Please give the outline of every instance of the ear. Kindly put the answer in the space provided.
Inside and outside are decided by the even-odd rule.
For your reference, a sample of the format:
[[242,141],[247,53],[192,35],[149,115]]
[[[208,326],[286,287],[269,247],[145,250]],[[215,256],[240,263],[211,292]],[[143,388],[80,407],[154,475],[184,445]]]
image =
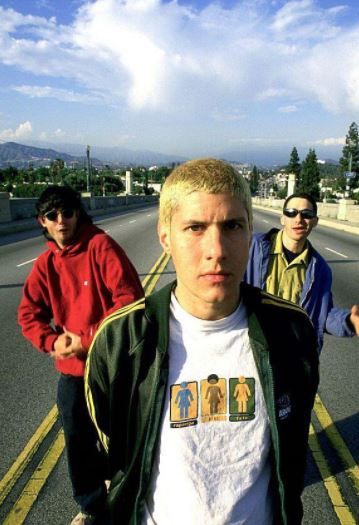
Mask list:
[[315,228],[317,226],[319,219],[317,215],[313,221],[312,228]]
[[37,219],[37,221],[41,227],[45,228],[46,226],[45,227],[45,222],[43,218],[41,217],[43,216],[38,216]]
[[280,222],[283,227],[285,224],[285,217],[282,215],[280,219]]
[[159,240],[160,243],[165,252],[165,253],[170,254],[171,252],[171,248],[170,229],[170,225],[159,222],[157,228]]

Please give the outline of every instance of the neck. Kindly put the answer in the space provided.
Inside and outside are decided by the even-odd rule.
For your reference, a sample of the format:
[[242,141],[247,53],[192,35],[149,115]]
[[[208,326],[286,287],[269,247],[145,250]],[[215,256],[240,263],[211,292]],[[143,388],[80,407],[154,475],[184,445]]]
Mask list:
[[285,248],[290,251],[297,254],[300,254],[305,248],[307,240],[306,238],[296,241],[287,237],[287,236],[284,230],[283,233],[282,238],[282,242]]
[[175,295],[179,303],[185,311],[193,316],[203,320],[209,320],[207,321],[218,320],[227,317],[235,311],[240,302],[240,293],[239,291],[227,300],[216,302],[201,300],[199,298],[187,293],[182,293],[183,291],[180,283],[178,282],[175,291]]

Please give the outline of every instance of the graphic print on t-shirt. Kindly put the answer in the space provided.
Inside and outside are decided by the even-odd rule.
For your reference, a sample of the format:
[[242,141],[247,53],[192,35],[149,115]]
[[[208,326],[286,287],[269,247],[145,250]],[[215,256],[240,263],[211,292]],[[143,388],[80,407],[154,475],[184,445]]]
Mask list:
[[215,374],[210,374],[207,379],[201,380],[201,421],[204,423],[214,421],[225,421],[226,419],[227,396],[226,379],[220,378]]
[[233,422],[240,421],[247,421],[255,418],[255,378],[247,378],[243,376],[238,377],[229,379],[229,409],[230,415],[229,420]]
[[182,381],[181,383],[171,385],[170,390],[170,424],[171,428],[180,428],[197,425],[200,407],[201,422],[205,423],[228,420],[232,422],[248,421],[255,418],[255,378],[240,376],[229,379],[227,391],[227,380],[215,374],[210,374],[207,378],[200,381],[200,402],[198,394],[198,383],[195,381]]
[[189,382],[184,381],[179,384],[171,385],[170,392],[170,412],[171,428],[178,428],[196,425],[198,416],[198,393],[197,382],[193,381]]

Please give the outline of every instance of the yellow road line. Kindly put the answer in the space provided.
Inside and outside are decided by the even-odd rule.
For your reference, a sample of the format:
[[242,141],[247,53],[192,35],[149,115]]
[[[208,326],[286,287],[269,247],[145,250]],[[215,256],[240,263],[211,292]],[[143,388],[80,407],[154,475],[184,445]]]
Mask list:
[[38,496],[38,495],[59,459],[64,448],[64,440],[63,431],[60,430],[51,446],[26,485],[20,496],[3,522],[3,525],[22,525],[31,508]]
[[157,282],[161,276],[161,275],[168,263],[170,258],[170,255],[163,253],[164,257],[162,255],[161,260],[160,265],[159,265],[156,273],[152,275],[152,279],[149,283],[147,280],[147,286],[145,292],[146,296],[150,295],[152,292]]
[[335,426],[335,425],[319,396],[320,395],[316,395],[314,406],[314,411],[322,427],[325,431],[331,443],[337,452],[343,464],[344,470],[353,484],[357,495],[359,495],[359,468],[340,434]]
[[333,505],[334,510],[338,518],[341,525],[356,525],[356,521],[349,508],[344,501],[339,486],[335,477],[331,474],[330,469],[321,448],[313,426],[310,424],[309,440],[309,444],[312,454],[317,465],[330,499]]
[[[21,525],[25,519],[47,479],[59,459],[64,448],[63,432],[61,430],[22,492],[19,498],[5,519],[2,525]],[[50,430],[53,428],[58,416],[57,406],[55,405],[38,428],[16,460],[0,482],[0,505],[1,505],[21,475]],[[150,294],[160,277],[170,258],[171,257],[163,252],[144,279],[142,283],[143,287],[146,288],[146,295]]]
[[0,505],[1,505],[19,478],[49,432],[53,427],[57,419],[58,413],[56,404],[50,411],[28,442],[27,444],[0,482]]
[[158,258],[153,266],[147,274],[143,280],[142,283],[143,288],[147,288],[146,287],[148,283],[153,277],[157,273],[157,269],[160,265],[163,260],[166,256],[166,252],[162,252],[161,256]]

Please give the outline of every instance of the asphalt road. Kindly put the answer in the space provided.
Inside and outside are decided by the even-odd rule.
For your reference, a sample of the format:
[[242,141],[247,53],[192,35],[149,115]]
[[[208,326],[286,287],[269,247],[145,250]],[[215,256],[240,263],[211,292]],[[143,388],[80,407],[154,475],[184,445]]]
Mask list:
[[[50,359],[34,350],[23,338],[16,323],[16,310],[20,299],[22,286],[34,260],[44,249],[44,239],[29,232],[21,237],[15,236],[12,241],[0,247],[1,271],[0,276],[1,308],[0,339],[2,343],[0,374],[0,522],[9,525],[66,525],[77,511],[73,502],[63,453],[48,476],[41,462],[54,442],[59,426],[57,421],[42,440],[36,432],[54,405],[56,392],[57,374]],[[330,418],[329,428],[338,431],[356,464],[359,458],[359,439],[358,392],[357,383],[359,363],[358,357],[359,339],[341,339],[327,336],[321,358],[321,378],[319,396]],[[319,410],[313,416],[313,425],[325,459],[330,470],[325,484],[312,453],[308,453],[308,467],[304,497],[306,525],[359,523],[359,501],[347,472],[351,470],[337,456],[343,453],[337,437],[332,446],[317,417],[324,412]],[[336,305],[343,308],[359,301],[359,237],[319,226],[311,235],[312,242],[328,261],[333,271],[333,288]],[[95,221],[119,242],[135,265],[143,280],[162,253],[156,234],[157,211],[154,206]],[[28,463],[24,462],[24,471],[3,502],[1,496],[4,491],[4,480],[14,462],[18,462],[24,448],[35,433],[39,447]],[[330,473],[334,474],[344,499],[344,507],[336,500],[336,508],[347,518],[346,507],[355,521],[339,521],[332,499],[333,491],[326,489]],[[256,211],[255,231],[264,231],[279,224],[278,216],[271,213]],[[161,286],[174,277],[173,268],[169,262],[156,285]],[[29,488],[26,483],[43,478],[45,482],[36,499],[34,485]],[[31,509],[23,522],[22,514],[27,508]]]

